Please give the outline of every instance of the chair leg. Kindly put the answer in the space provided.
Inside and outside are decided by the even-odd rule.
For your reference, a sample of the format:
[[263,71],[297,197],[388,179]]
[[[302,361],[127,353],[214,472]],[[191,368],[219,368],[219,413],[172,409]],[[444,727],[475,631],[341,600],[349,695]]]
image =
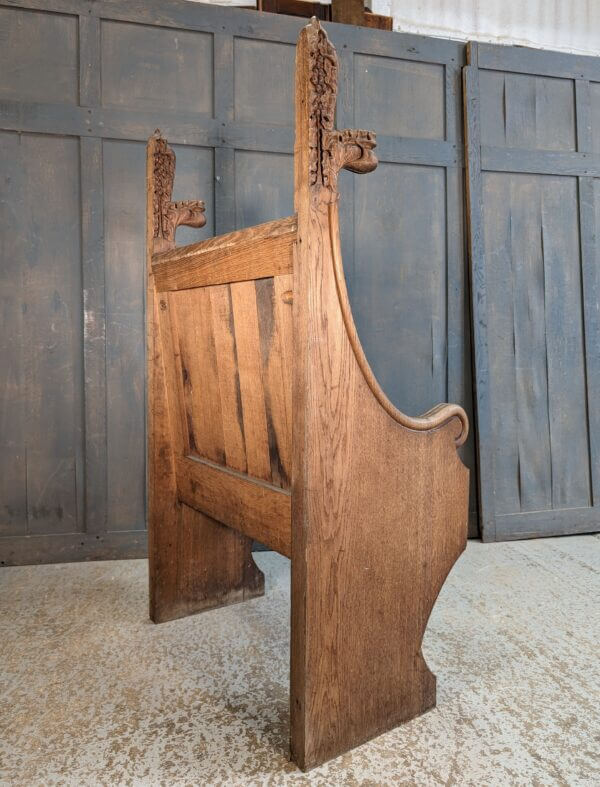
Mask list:
[[249,599],[264,594],[264,577],[254,562],[251,552],[252,540],[180,502],[178,498],[161,345],[158,333],[158,306],[151,282],[149,288],[148,374],[149,378],[148,437],[148,508],[150,616],[156,624],[205,610]]
[[170,516],[150,523],[150,617],[156,624],[217,607],[239,602],[264,594],[264,576],[252,559],[250,539],[181,503],[176,502],[170,507]]

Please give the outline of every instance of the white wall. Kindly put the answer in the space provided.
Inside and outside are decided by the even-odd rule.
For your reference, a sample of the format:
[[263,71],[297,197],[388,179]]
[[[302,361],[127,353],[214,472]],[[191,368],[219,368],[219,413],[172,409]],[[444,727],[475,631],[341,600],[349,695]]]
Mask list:
[[[394,30],[448,38],[479,40],[509,44],[517,44],[600,56],[600,0],[370,0],[373,12],[394,16]],[[254,0],[203,0],[225,5],[250,5]]]
[[373,0],[373,12],[394,16],[394,30],[451,38],[480,40],[497,43],[516,44],[595,55],[600,55],[600,0]]

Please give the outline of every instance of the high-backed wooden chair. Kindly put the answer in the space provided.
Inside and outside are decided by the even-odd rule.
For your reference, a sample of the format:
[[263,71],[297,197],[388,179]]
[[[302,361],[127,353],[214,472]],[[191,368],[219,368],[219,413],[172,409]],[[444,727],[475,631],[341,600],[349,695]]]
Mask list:
[[446,576],[466,545],[468,475],[455,450],[466,438],[468,426],[464,411],[456,405],[440,405],[421,417],[406,417],[385,397],[367,362],[354,325],[343,272],[338,227],[338,172],[342,167],[363,174],[376,168],[374,133],[334,128],[338,58],[316,18],[299,35],[296,64],[295,215],[175,249],[177,225],[203,226],[204,204],[171,202],[176,157],[157,132],[148,142],[148,310],[150,610],[153,621],[159,622],[262,595],[264,578],[251,557],[252,538],[291,559],[291,754],[302,769],[310,768],[435,706],[435,678],[422,658],[421,642],[432,607]]

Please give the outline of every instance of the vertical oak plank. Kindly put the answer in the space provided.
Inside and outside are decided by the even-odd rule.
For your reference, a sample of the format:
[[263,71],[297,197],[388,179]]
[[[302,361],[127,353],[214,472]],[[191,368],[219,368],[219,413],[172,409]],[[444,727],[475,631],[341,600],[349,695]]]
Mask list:
[[171,309],[177,328],[179,356],[184,384],[184,394],[186,402],[186,418],[190,450],[213,461],[224,464],[225,456],[219,384],[213,327],[210,293],[207,287],[170,294]]
[[225,458],[227,466],[244,473],[247,471],[247,464],[241,394],[230,287],[229,284],[209,287],[218,371],[220,398],[222,409],[222,423],[225,453]]
[[287,400],[286,389],[291,389],[291,378],[285,378],[282,344],[285,340],[281,333],[282,325],[277,319],[280,311],[277,301],[274,284],[274,278],[265,278],[255,282],[259,325],[260,348],[262,360],[262,376],[264,389],[272,483],[285,488],[289,488],[291,475],[290,461],[291,425],[291,412],[286,409]]
[[267,424],[258,317],[255,282],[251,281],[231,284],[231,292],[241,394],[248,474],[268,481],[272,480]]
[[282,423],[279,440],[281,461],[287,477],[291,482],[292,462],[292,442],[293,406],[292,391],[293,365],[293,322],[292,318],[293,304],[293,274],[274,277],[274,313],[276,330],[279,337],[281,360],[281,376],[283,392],[283,399],[281,403]]

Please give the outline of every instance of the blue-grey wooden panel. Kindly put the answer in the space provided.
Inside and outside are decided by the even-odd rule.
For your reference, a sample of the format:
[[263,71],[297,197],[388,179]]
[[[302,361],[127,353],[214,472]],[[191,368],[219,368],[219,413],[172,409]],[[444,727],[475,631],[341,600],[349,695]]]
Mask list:
[[354,239],[354,272],[352,278],[352,302],[357,325],[365,351],[382,386],[394,401],[402,403],[402,409],[410,415],[418,415],[448,398],[447,381],[447,346],[446,175],[445,168],[383,163],[368,177],[357,178],[355,183],[354,226],[360,228]]
[[[445,69],[444,64],[422,62],[363,54],[354,54],[354,90],[355,94],[354,121],[357,127],[377,129],[377,133],[398,137],[445,139]],[[382,101],[382,96],[388,97],[388,101]]]
[[600,153],[600,83],[590,83],[589,87],[590,91],[590,107],[591,105],[590,119],[592,142],[592,150],[596,153]]
[[293,156],[284,154],[247,151],[235,151],[235,167],[234,171],[235,185],[235,204],[236,228],[240,229],[277,218],[281,218],[293,214]]
[[102,102],[104,106],[124,106],[130,109],[180,111],[213,114],[213,38],[210,34],[103,20],[101,26],[101,78]]
[[144,295],[145,266],[132,264],[133,260],[142,260],[145,252],[145,206],[139,198],[140,190],[145,181],[145,151],[143,143],[109,140],[103,143],[106,344],[106,394],[108,403],[106,432],[107,454],[107,520],[111,530],[130,530],[145,526],[144,447],[145,433]]
[[247,38],[234,38],[234,116],[237,121],[264,124],[272,124],[292,127],[294,123],[294,104],[290,97],[290,87],[294,82],[295,47],[291,44],[267,43]]
[[479,74],[481,103],[481,140],[483,145],[545,150],[576,150],[575,85],[573,79],[557,78],[483,70]]
[[[183,243],[293,213],[293,73],[296,38],[306,20],[173,0],[0,0],[0,67],[7,76],[0,87],[0,111],[5,199],[0,205],[16,232],[3,238],[1,360],[7,373],[0,386],[4,472],[0,474],[0,562],[21,562],[144,554],[144,203],[144,143],[158,125],[174,145],[177,154],[176,199],[200,197],[206,201],[207,226],[201,230],[181,229],[177,241]],[[469,336],[466,330],[461,158],[460,68],[465,56],[461,43],[332,24],[326,27],[340,55],[338,126],[372,128],[380,135],[381,169],[365,178],[346,173],[341,177],[344,259],[355,315],[369,358],[395,404],[413,414],[443,399],[459,401],[471,410]],[[49,286],[60,279],[56,298],[27,305],[37,316],[29,329],[20,291],[31,262],[56,245],[60,227],[64,253],[36,271]],[[36,446],[39,456],[24,451],[28,400],[42,375],[50,384],[39,400],[61,428],[60,444],[51,425]],[[60,326],[59,361],[43,372],[49,358],[28,355],[21,345],[29,334],[43,348],[52,319]],[[49,192],[48,161],[53,160],[58,186]],[[375,228],[393,223],[393,245]],[[465,449],[465,460],[473,468],[472,444]],[[43,429],[35,412],[30,429]],[[385,184],[385,201],[374,184]]]
[[[112,531],[145,528],[145,403],[144,310],[145,274],[143,262],[145,251],[145,204],[139,197],[145,188],[145,144],[125,141],[105,140],[103,147],[104,220],[105,232],[106,369],[107,417],[107,520]],[[184,243],[212,236],[214,216],[212,195],[214,178],[213,171],[213,151],[208,149],[174,146],[177,162],[174,199],[200,195],[207,203],[207,224],[201,231],[184,228],[177,237]]]
[[83,514],[83,416],[81,234],[79,189],[79,139],[0,132],[0,209],[2,216],[0,283],[3,319],[0,391],[0,486],[2,492],[0,532],[10,535],[77,532],[85,529]]
[[[570,79],[567,56],[531,51],[526,52],[527,74],[513,72],[518,68],[512,48],[485,46],[484,64],[493,63],[493,72],[480,67],[478,44],[469,44],[469,66],[465,69],[472,296],[480,473],[480,521],[485,541],[600,530],[599,442],[600,432],[597,393],[600,384],[598,254],[599,217],[595,202],[595,179],[584,175],[593,147],[593,85],[583,79],[575,56]],[[504,147],[521,149],[518,156],[490,155]],[[568,157],[558,157],[557,151],[572,151]]]
[[590,485],[581,268],[579,240],[577,178],[486,172],[483,176],[483,200],[486,277],[489,294],[487,320],[492,396],[493,433],[497,436],[495,450],[496,514],[589,507],[592,497]]
[[78,50],[78,17],[73,15],[49,14],[36,10],[0,7],[0,98],[21,101],[32,101],[76,104],[78,100],[79,67]]

